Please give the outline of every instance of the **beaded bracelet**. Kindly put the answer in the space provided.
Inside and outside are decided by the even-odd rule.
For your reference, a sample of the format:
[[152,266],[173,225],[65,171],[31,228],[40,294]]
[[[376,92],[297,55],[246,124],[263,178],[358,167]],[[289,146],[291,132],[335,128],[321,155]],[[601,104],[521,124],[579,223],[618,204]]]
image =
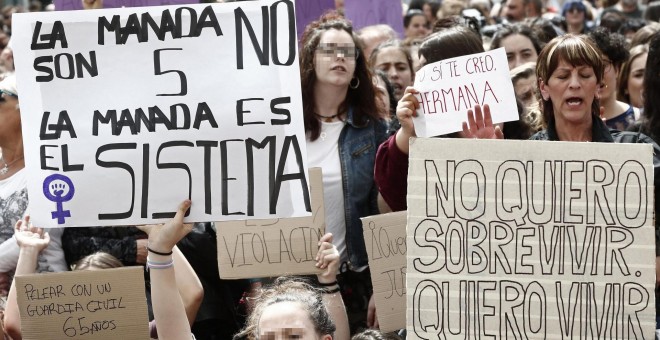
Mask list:
[[167,269],[173,267],[173,263],[174,263],[173,259],[168,260],[170,261],[162,262],[158,262],[147,259],[147,270],[152,269]]

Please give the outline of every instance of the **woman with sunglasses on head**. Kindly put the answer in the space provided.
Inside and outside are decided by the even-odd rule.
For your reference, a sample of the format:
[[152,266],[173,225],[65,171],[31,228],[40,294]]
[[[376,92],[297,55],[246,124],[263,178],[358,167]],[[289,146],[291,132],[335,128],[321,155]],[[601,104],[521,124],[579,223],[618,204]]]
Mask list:
[[326,231],[332,233],[346,271],[340,275],[339,281],[349,314],[352,332],[360,326],[366,326],[367,307],[372,290],[360,218],[378,213],[377,202],[377,192],[373,177],[375,155],[378,145],[387,138],[386,127],[380,116],[384,109],[378,100],[371,74],[351,24],[336,13],[330,12],[307,26],[303,34],[300,61],[304,121],[307,140],[308,164],[312,167],[322,167],[323,176]]

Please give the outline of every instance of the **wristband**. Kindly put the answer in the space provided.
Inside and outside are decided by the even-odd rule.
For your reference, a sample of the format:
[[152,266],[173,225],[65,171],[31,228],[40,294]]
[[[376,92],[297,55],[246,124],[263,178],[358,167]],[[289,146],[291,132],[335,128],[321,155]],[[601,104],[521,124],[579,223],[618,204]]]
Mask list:
[[164,262],[158,262],[147,259],[147,270],[152,269],[167,269],[173,267],[173,259],[168,260],[170,261]]
[[339,292],[340,292],[340,288],[337,286],[336,288],[330,289],[324,289],[324,294],[333,294]]
[[338,283],[335,279],[335,281],[328,283],[324,283],[318,282],[319,286],[326,287],[333,286],[338,284]]
[[162,252],[156,251],[152,249],[147,245],[147,248],[148,252],[155,253],[153,254],[164,256],[168,256],[173,254],[173,252],[172,250],[168,252]]

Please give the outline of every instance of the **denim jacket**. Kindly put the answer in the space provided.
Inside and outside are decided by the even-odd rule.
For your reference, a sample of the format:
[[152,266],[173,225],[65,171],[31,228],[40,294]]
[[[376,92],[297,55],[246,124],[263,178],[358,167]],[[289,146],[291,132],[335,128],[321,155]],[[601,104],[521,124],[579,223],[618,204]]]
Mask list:
[[375,157],[378,147],[387,137],[387,128],[384,122],[370,120],[362,126],[356,125],[353,120],[353,109],[349,108],[347,122],[340,134],[338,144],[342,173],[345,211],[346,231],[346,247],[349,260],[349,268],[354,269],[368,265],[368,258],[360,218],[378,214],[377,199],[378,192],[374,180],[374,169]]

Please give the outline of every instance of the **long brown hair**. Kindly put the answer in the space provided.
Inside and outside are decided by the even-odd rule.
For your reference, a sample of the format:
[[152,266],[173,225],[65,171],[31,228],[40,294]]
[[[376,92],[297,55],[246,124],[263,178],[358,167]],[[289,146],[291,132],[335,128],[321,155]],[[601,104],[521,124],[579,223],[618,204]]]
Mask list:
[[319,20],[311,22],[305,29],[302,38],[302,46],[300,52],[300,59],[301,81],[305,130],[310,133],[310,138],[313,142],[319,137],[321,125],[314,113],[316,109],[316,104],[314,94],[314,88],[316,77],[314,63],[315,53],[320,41],[322,33],[331,29],[346,31],[351,37],[358,51],[354,76],[359,81],[359,85],[356,89],[349,86],[346,99],[340,106],[340,112],[347,112],[350,106],[353,110],[353,123],[358,126],[364,126],[371,120],[378,120],[380,111],[372,79],[372,75],[368,68],[361,44],[353,31],[352,24],[333,10],[321,16]]

